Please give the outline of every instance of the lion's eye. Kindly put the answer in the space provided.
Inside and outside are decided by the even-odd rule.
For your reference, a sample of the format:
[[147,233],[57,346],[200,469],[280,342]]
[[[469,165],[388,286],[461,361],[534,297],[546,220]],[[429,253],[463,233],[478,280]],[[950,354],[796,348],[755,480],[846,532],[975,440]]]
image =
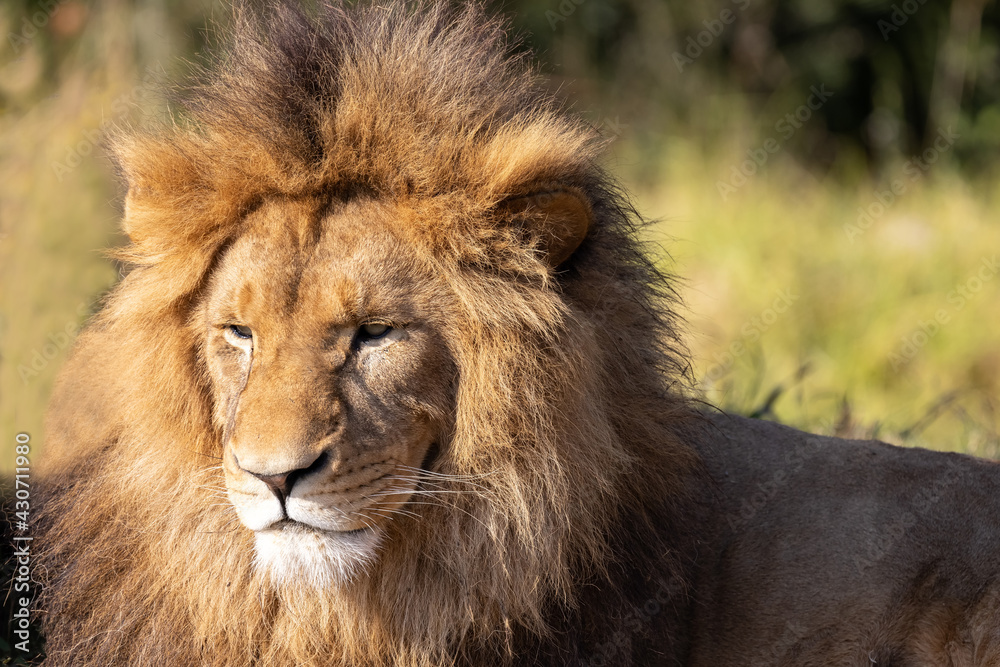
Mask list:
[[391,327],[382,323],[370,323],[361,326],[359,332],[363,339],[372,340],[384,337],[391,329]]
[[232,324],[227,326],[228,331],[232,333],[236,338],[245,340],[252,338],[252,330],[248,327],[244,325]]

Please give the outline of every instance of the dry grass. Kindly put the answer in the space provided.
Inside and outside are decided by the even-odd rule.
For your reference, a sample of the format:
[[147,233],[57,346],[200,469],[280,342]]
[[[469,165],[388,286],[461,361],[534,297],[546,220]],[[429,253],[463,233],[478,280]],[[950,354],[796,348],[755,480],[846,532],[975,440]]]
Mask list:
[[887,440],[993,456],[998,455],[996,398],[1000,393],[1000,355],[995,315],[1000,308],[1000,228],[995,224],[996,190],[978,189],[959,179],[942,160],[917,181],[906,179],[907,189],[864,229],[856,226],[859,207],[870,208],[891,179],[903,179],[903,166],[887,171],[885,179],[852,187],[817,180],[785,160],[770,164],[724,202],[715,187],[737,158],[702,160],[679,145],[671,153],[663,188],[644,192],[640,198],[647,213],[664,218],[654,229],[658,241],[670,238],[671,267],[686,278],[683,291],[689,310],[690,341],[700,385],[712,402],[747,413],[762,410],[770,417],[808,429],[854,435],[875,435]]

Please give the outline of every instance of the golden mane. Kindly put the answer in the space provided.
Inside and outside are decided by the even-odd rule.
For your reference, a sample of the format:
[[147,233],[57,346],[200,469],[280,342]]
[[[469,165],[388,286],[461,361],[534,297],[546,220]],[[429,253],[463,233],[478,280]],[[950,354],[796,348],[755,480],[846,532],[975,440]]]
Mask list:
[[[240,11],[229,50],[181,101],[182,122],[154,134],[121,134],[114,149],[129,188],[123,225],[132,243],[117,254],[133,266],[81,337],[52,402],[41,526],[48,664],[379,665],[487,664],[532,650],[540,663],[565,663],[596,617],[587,613],[588,587],[601,593],[609,627],[629,621],[628,589],[653,585],[642,572],[658,572],[683,590],[686,563],[671,551],[695,516],[686,506],[697,458],[681,441],[693,411],[672,385],[688,368],[676,342],[669,285],[646,258],[636,235],[637,215],[596,161],[602,144],[593,128],[565,113],[507,41],[506,26],[474,6],[451,11],[442,3],[412,6],[395,3],[354,10],[325,6],[315,18],[283,5],[262,18]],[[254,571],[252,536],[238,525],[222,494],[221,447],[193,313],[218,256],[237,234],[246,213],[270,197],[347,199],[361,195],[407,203],[415,212],[410,242],[429,248],[464,306],[449,324],[459,375],[453,438],[442,449],[438,472],[474,478],[476,491],[422,510],[405,539],[391,540],[381,561],[362,580],[324,594],[274,586]],[[595,215],[592,230],[576,254],[555,273],[539,260],[536,243],[495,220],[498,203],[554,185],[583,191]],[[627,548],[633,564],[613,556]]]

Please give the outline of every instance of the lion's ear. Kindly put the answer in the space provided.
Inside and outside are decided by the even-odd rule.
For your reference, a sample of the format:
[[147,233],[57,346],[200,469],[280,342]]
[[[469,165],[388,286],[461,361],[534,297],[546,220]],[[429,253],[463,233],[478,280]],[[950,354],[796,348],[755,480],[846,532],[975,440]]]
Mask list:
[[548,265],[556,267],[568,259],[585,239],[592,222],[592,212],[589,202],[580,190],[570,187],[558,187],[551,189],[508,199],[500,204],[500,211],[515,224],[519,222],[540,236]]

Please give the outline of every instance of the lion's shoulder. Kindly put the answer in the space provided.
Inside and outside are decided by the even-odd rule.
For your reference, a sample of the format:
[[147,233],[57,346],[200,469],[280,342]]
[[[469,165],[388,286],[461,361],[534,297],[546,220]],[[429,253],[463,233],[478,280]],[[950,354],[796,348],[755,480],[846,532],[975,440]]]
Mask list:
[[815,435],[767,421],[716,413],[706,416],[706,429],[696,443],[712,485],[714,511],[704,533],[711,546],[703,550],[698,580],[709,583],[700,590],[693,623],[697,664],[721,664],[735,652],[757,665],[792,655],[821,657],[846,664],[858,644],[869,643],[874,651],[910,650],[942,627],[965,622],[940,600],[971,600],[1000,564],[994,548],[1000,537],[994,518],[1000,511],[1000,464],[963,455],[895,446],[872,440],[849,440]]

